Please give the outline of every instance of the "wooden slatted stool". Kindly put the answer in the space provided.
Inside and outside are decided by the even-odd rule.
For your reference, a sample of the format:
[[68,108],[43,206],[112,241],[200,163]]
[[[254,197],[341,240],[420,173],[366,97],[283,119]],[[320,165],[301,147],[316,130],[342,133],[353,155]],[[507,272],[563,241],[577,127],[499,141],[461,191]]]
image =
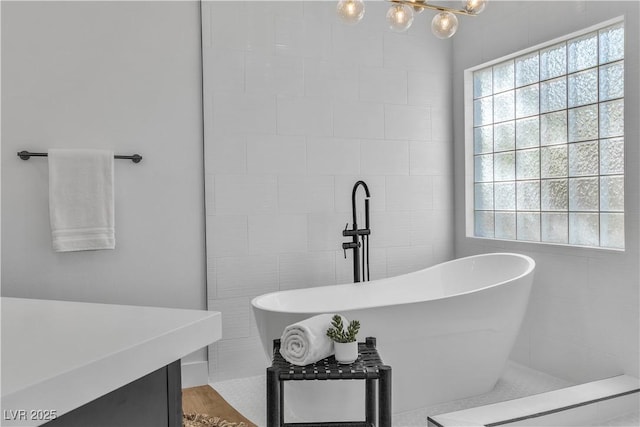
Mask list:
[[[391,367],[383,363],[376,349],[376,339],[372,337],[367,337],[364,343],[358,343],[359,358],[351,364],[338,364],[333,355],[313,364],[302,366],[293,365],[286,361],[279,352],[280,346],[280,339],[274,340],[273,351],[273,364],[266,369],[267,389],[267,427],[374,427],[376,410],[376,381],[378,388],[378,427],[391,427]],[[304,380],[365,380],[365,421],[345,422],[285,423],[284,418],[284,381],[302,381]]]

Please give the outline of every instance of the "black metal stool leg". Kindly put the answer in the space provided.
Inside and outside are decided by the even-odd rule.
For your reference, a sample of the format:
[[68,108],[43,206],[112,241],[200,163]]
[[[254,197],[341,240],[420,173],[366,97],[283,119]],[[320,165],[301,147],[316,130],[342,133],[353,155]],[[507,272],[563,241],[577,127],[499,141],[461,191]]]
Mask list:
[[379,378],[378,382],[379,390],[378,418],[379,417],[378,427],[392,427],[392,389],[391,366],[379,366]]
[[370,425],[375,425],[376,413],[376,384],[374,379],[366,379],[365,404],[365,421]]
[[284,420],[285,416],[284,409],[284,401],[285,385],[284,381],[278,381],[279,385],[279,413],[280,415],[279,422],[281,424],[277,425],[280,427],[285,425],[285,421]]
[[272,367],[268,367],[266,375],[267,413],[267,427],[280,427],[280,422],[281,416],[279,412],[281,407],[280,402],[281,402],[280,395],[278,375],[278,370]]

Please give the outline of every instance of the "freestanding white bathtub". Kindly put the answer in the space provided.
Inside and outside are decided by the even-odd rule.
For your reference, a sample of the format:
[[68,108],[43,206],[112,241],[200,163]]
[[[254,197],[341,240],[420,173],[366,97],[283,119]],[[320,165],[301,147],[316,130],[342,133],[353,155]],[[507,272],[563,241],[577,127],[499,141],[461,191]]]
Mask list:
[[[393,413],[408,411],[436,403],[459,399],[487,392],[492,389],[500,377],[517,335],[527,306],[535,265],[534,260],[527,256],[510,253],[493,253],[462,258],[404,275],[362,283],[308,288],[270,293],[254,298],[252,304],[261,340],[268,358],[272,353],[272,340],[280,337],[287,325],[320,313],[342,313],[348,320],[356,319],[361,322],[360,341],[369,336],[376,336],[378,350],[384,362],[392,367],[393,397]],[[363,392],[359,388],[361,381],[318,381],[311,387],[303,382],[289,381],[285,399],[300,418],[313,420],[338,411],[336,406],[358,407],[350,416],[359,417]],[[337,392],[328,389],[337,385],[344,388]]]

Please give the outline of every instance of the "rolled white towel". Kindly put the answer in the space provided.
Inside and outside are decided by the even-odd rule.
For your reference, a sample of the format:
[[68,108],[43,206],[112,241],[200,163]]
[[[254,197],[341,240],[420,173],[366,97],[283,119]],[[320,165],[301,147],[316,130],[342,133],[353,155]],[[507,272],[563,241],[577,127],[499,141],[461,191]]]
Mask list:
[[[281,337],[280,353],[286,361],[298,366],[303,366],[314,363],[334,354],[334,348],[333,341],[326,335],[326,331],[330,328],[333,314],[321,314],[290,325],[285,328]],[[343,316],[343,324],[349,324],[344,317]]]

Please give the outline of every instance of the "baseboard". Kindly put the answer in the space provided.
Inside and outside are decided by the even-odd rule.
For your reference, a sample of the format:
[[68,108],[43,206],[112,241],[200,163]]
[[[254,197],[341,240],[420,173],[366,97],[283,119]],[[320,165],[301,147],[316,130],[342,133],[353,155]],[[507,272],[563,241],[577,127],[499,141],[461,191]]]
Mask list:
[[638,396],[640,392],[640,383],[638,378],[624,375],[582,384],[525,397],[428,417],[428,427],[475,426],[493,427],[513,425],[524,426],[572,426],[597,425],[625,414],[638,411]]
[[182,388],[186,388],[199,386],[208,384],[208,369],[206,361],[198,361],[194,362],[182,363],[181,367],[182,371]]

